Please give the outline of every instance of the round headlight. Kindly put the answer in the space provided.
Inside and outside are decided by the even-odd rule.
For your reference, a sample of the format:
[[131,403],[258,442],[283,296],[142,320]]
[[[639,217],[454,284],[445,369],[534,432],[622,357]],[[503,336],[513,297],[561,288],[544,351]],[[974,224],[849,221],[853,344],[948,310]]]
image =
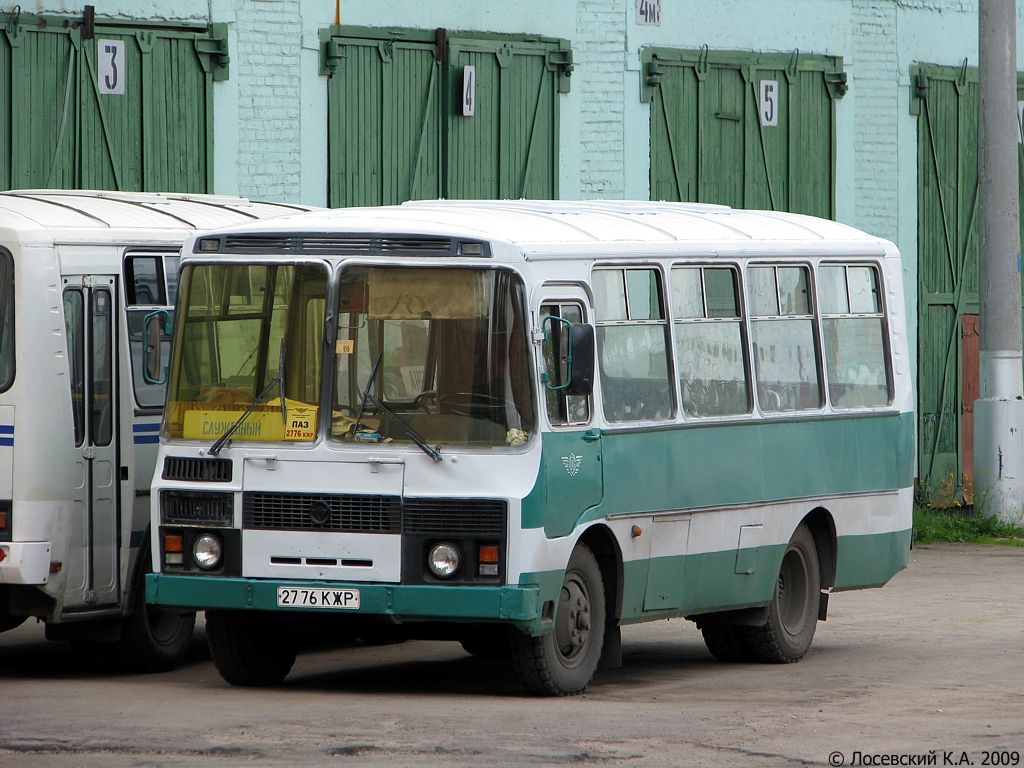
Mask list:
[[219,537],[212,534],[202,534],[195,539],[192,548],[193,561],[202,569],[207,570],[215,568],[221,563],[223,551],[221,542]]
[[438,543],[431,547],[428,558],[428,565],[432,573],[439,578],[445,579],[451,577],[458,569],[460,562],[460,555],[458,550],[454,545],[447,543]]

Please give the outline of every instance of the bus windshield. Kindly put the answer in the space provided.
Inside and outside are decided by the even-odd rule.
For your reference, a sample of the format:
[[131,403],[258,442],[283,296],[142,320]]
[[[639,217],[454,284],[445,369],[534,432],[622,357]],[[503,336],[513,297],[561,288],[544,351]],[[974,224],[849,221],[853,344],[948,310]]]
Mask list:
[[328,278],[325,266],[313,264],[189,264],[181,275],[177,322],[184,324],[175,338],[176,350],[169,384],[163,431],[166,437],[217,441],[261,394],[265,396],[233,434],[235,439],[308,441],[316,438],[322,359],[322,343]]
[[13,325],[14,321],[13,278],[13,265],[11,256],[6,251],[0,251],[0,392],[10,387],[14,376],[14,364]]
[[524,293],[521,281],[511,271],[491,269],[381,267],[355,266],[342,270],[339,297],[337,338],[334,347],[332,422],[332,437],[343,442],[408,443],[419,439],[437,445],[515,446],[526,442],[534,427],[533,391],[529,372]]

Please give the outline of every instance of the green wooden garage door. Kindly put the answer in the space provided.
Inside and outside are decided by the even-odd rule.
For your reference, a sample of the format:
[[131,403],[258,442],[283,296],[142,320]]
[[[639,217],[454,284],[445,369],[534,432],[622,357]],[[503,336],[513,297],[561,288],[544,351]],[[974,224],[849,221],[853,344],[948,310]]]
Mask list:
[[[923,486],[940,502],[962,497],[965,475],[970,499],[973,397],[977,394],[978,369],[976,336],[978,305],[978,161],[977,157],[978,85],[976,69],[921,64],[912,68],[914,92],[911,109],[918,117],[918,322],[919,476]],[[1024,99],[1024,90],[1018,82],[1018,99]]]
[[798,212],[832,218],[835,212],[835,101],[847,91],[841,57],[794,54],[760,54],[703,50],[693,51],[646,47],[642,52],[644,78],[641,98],[650,103],[650,199],[719,203],[739,207]]
[[[168,27],[146,22],[96,22],[91,34],[79,19],[0,13],[0,124],[11,128],[0,132],[0,188],[32,187],[204,192],[212,190],[212,80],[227,77],[226,29]],[[123,94],[102,92],[117,89],[123,83]]]
[[[393,204],[412,199],[447,198],[558,198],[559,94],[567,91],[572,56],[567,41],[415,31],[398,32],[344,27],[342,34],[330,29],[321,31],[322,72],[329,76],[328,119],[329,170],[328,197],[330,206]],[[466,66],[475,68],[475,115],[463,116],[463,80]]]

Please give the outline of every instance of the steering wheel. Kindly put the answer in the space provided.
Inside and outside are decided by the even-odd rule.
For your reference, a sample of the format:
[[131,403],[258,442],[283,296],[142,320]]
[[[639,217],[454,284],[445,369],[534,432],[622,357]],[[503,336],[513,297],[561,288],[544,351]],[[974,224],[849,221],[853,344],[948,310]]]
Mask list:
[[[415,397],[413,401],[413,406],[429,414],[433,412],[438,406],[438,394],[436,390],[425,390]],[[427,402],[433,400],[433,405]]]
[[457,392],[436,397],[440,411],[464,416],[489,418],[493,420],[495,416],[503,415],[505,410],[510,407],[516,409],[515,404],[504,398],[490,394],[471,392]]

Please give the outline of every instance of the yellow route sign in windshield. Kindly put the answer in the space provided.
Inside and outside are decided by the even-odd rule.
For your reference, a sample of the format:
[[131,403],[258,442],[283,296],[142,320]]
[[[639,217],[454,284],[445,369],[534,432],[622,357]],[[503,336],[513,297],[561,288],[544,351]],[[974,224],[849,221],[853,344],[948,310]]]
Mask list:
[[[236,440],[277,441],[308,441],[316,438],[318,407],[286,401],[286,419],[282,421],[280,409],[258,410],[250,413],[234,432],[232,438]],[[242,410],[221,410],[189,409],[184,413],[183,438],[188,439],[215,440],[225,433],[241,415]]]

